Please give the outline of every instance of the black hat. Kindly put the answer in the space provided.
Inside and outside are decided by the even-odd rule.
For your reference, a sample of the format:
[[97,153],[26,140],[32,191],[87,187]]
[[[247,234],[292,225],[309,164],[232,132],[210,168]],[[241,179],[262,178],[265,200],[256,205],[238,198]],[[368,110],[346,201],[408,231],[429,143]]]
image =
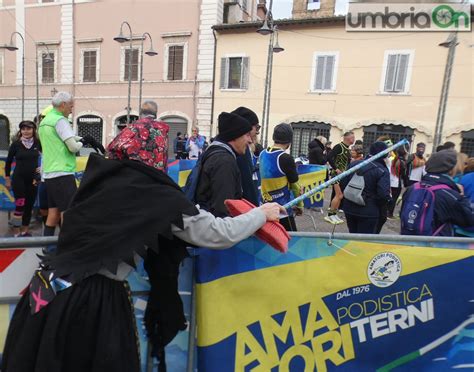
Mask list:
[[21,129],[23,127],[27,127],[31,128],[36,129],[36,125],[33,121],[27,120],[25,120],[19,123],[19,128]]
[[293,136],[293,130],[290,124],[289,124],[282,123],[277,125],[274,129],[273,135],[273,139],[275,143],[283,144],[287,144],[292,142]]
[[[369,151],[370,155],[375,155],[387,149],[388,147],[386,143],[381,141],[376,141],[378,142],[374,142],[370,147],[370,149]],[[387,153],[387,155],[385,157],[389,155]]]
[[246,119],[252,126],[260,124],[257,115],[251,110],[245,107],[239,107],[233,111],[232,112],[232,113],[240,116]]
[[430,173],[444,173],[448,172],[454,168],[457,163],[457,153],[452,150],[443,150],[432,154],[426,163],[426,171]]
[[218,128],[219,130],[218,139],[227,142],[231,141],[251,131],[252,127],[250,123],[245,119],[238,115],[231,113],[222,112],[218,118]]

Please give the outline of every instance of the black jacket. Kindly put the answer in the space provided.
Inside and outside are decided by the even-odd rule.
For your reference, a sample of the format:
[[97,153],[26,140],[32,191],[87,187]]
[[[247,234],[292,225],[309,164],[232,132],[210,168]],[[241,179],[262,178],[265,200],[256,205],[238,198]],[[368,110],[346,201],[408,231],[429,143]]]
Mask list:
[[[428,173],[422,178],[422,182],[429,185],[435,185],[444,184],[450,187],[450,190],[439,190],[435,191],[434,224],[434,230],[438,229],[442,224],[446,224],[439,234],[441,236],[454,236],[453,224],[462,227],[474,227],[474,211],[470,204],[470,200],[466,197],[461,195],[456,184],[449,176],[442,174]],[[403,204],[408,197],[414,186],[411,186],[403,196]]]
[[236,160],[237,156],[228,144],[215,140],[203,154],[202,167],[196,191],[196,202],[204,209],[208,211],[217,217],[223,217],[228,216],[227,210],[223,202],[227,199],[242,199],[241,175]]
[[247,147],[246,153],[242,156],[238,156],[236,160],[238,165],[241,176],[241,183],[242,187],[243,197],[244,198],[252,203],[257,206],[258,204],[258,189],[253,179],[253,174],[255,169],[252,158],[252,155],[249,147]]
[[324,153],[325,147],[318,139],[313,139],[308,145],[308,159],[310,164],[325,165],[327,161],[327,157]]
[[[359,170],[356,174],[363,175],[365,183],[365,186],[363,194],[366,205],[362,206],[356,204],[348,200],[344,199],[343,204],[343,209],[345,213],[368,218],[378,218],[380,215],[380,209],[385,206],[391,199],[390,177],[388,169],[382,159],[378,159]],[[343,191],[352,177],[349,176],[342,179],[340,184]],[[351,163],[349,169],[363,161],[362,159]]]

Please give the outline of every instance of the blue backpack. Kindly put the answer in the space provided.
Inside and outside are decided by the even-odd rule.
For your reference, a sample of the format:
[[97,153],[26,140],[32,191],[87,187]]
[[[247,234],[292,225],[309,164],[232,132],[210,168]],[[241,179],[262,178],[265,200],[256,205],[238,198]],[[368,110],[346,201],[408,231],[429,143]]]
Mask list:
[[431,186],[419,182],[414,184],[413,188],[404,202],[400,213],[401,223],[401,235],[436,236],[446,224],[443,224],[434,231],[434,221],[435,195],[435,191],[445,189],[450,190],[449,186],[443,184]]

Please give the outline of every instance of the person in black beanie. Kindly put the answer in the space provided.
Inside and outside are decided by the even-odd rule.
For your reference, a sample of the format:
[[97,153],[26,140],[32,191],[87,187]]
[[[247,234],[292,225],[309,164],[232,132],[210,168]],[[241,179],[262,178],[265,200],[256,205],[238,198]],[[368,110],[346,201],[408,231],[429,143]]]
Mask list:
[[252,127],[248,120],[236,114],[232,113],[222,112],[218,118],[218,128],[219,132],[215,139],[204,153],[201,159],[201,169],[198,184],[196,190],[196,202],[204,209],[208,211],[217,217],[224,217],[228,215],[224,202],[227,199],[242,199],[242,190],[241,175],[237,163],[237,158],[245,154],[247,148],[252,142],[250,135]]
[[251,124],[252,128],[250,135],[252,140],[252,144],[248,146],[244,155],[237,158],[237,163],[241,174],[241,178],[243,194],[243,198],[249,201],[255,205],[259,205],[258,190],[258,177],[257,158],[254,154],[255,147],[257,144],[257,137],[260,127],[257,115],[251,110],[245,107],[239,107],[231,113],[236,114],[246,119]]

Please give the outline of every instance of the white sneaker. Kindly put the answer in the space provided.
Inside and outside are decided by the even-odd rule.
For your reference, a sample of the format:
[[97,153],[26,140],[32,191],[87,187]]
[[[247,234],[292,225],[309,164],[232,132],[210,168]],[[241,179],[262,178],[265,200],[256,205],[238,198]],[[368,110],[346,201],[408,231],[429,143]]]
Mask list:
[[337,215],[334,215],[335,219],[337,222],[337,224],[342,224],[346,222]]
[[336,215],[329,215],[325,217],[324,220],[329,223],[336,225],[339,224],[338,220]]

